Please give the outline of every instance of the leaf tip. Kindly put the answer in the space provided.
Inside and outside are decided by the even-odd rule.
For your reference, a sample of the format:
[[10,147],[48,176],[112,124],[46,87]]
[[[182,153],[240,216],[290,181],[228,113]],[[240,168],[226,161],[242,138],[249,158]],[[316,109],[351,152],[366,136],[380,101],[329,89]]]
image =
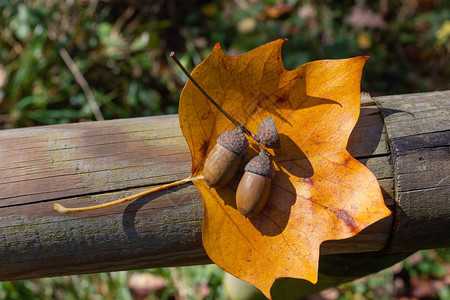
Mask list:
[[[279,45],[281,45],[285,42],[289,40],[286,38],[281,38],[272,42]],[[267,43],[270,44],[272,43]]]
[[[223,50],[219,42],[217,42],[214,46],[212,52],[208,55],[207,59],[208,58],[211,56],[217,55],[219,57],[224,57],[228,56]],[[205,60],[206,62],[206,59]]]

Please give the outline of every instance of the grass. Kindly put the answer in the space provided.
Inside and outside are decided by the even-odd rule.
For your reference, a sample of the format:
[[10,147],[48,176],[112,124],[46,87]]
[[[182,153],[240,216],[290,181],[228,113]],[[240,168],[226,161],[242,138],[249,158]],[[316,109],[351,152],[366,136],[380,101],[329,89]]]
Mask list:
[[[113,272],[88,275],[78,275],[7,282],[0,282],[0,299],[76,299],[87,300],[96,299],[100,300],[113,299],[121,300],[136,299],[227,299],[227,292],[222,282],[224,271],[215,265],[205,265],[188,267],[162,268],[148,270]],[[305,299],[387,299],[430,299],[445,300],[450,298],[449,276],[450,272],[450,249],[421,250],[402,262],[380,272],[364,277],[353,282],[340,285],[309,296]],[[250,294],[256,294],[253,290]]]
[[[79,275],[6,282],[0,282],[0,299],[51,299],[72,300],[113,299],[118,300],[139,299],[225,299],[224,292],[221,286],[223,271],[215,265],[168,268],[162,268],[150,270],[112,272],[87,275]],[[157,276],[148,278],[149,273]],[[161,280],[166,281],[161,284]]]

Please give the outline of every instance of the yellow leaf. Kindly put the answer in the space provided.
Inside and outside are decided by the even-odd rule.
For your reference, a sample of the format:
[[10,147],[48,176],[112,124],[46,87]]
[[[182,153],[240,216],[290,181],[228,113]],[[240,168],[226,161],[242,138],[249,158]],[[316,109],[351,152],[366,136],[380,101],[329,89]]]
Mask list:
[[[208,187],[204,180],[194,181],[204,200],[203,245],[210,258],[229,273],[256,286],[269,298],[272,283],[279,277],[301,278],[316,283],[320,245],[324,240],[351,238],[369,225],[389,215],[390,211],[385,207],[378,182],[375,177],[367,168],[350,156],[346,149],[349,136],[358,118],[360,107],[360,78],[367,56],[340,60],[325,60],[308,63],[290,71],[285,70],[281,58],[281,47],[284,40],[276,40],[237,57],[226,56],[217,43],[210,55],[191,74],[209,94],[219,103],[222,108],[254,133],[262,120],[270,116],[274,117],[281,139],[281,149],[269,150],[276,169],[269,200],[264,209],[254,217],[246,218],[236,210],[235,191],[244,167],[227,186],[217,189]],[[215,108],[189,80],[181,95],[179,112],[181,128],[192,153],[192,176],[202,176],[204,160],[220,134],[231,129],[235,126]],[[258,146],[250,140],[251,149],[245,160],[257,155]]]

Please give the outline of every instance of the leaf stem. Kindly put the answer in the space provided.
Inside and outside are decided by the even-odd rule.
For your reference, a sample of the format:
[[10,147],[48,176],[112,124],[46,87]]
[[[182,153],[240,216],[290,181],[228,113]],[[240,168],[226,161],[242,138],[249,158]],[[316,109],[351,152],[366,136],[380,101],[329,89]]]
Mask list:
[[203,94],[217,109],[221,112],[237,127],[244,126],[236,120],[224,110],[223,110],[217,102],[210,96],[206,92],[188,72],[181,63],[176,57],[174,52],[172,51],[170,54],[170,56],[180,68],[184,73],[192,82]]
[[176,57],[174,52],[172,51],[170,54],[170,59],[171,57],[174,61],[191,81],[203,94],[214,106],[232,122],[236,127],[240,127],[242,128],[244,133],[251,137],[257,144],[260,150],[264,150],[260,143],[256,138],[244,125],[240,123],[236,120],[221,107],[199,84],[189,73],[184,67],[181,63]]
[[172,187],[176,186],[196,180],[203,179],[203,176],[198,176],[196,177],[191,177],[169,183],[156,187],[154,187],[139,193],[123,198],[105,203],[97,205],[84,207],[74,208],[67,208],[58,203],[54,203],[54,209],[61,213],[65,214],[69,213],[89,211],[108,207],[122,203],[128,201],[136,199],[143,196]]

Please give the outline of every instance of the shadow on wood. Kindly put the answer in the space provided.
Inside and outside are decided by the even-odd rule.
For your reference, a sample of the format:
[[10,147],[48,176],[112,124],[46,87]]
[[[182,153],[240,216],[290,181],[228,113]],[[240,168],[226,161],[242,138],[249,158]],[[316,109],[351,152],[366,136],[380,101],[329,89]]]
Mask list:
[[[178,115],[164,116],[6,130],[0,132],[0,191],[0,280],[10,280],[131,269],[189,265],[211,263],[201,244],[202,200],[194,185],[188,184],[143,197],[130,203],[95,211],[66,215],[59,214],[53,208],[53,203],[58,202],[71,208],[107,202],[162,184],[188,177],[190,173],[190,153],[179,128]],[[380,97],[374,100],[382,109],[384,119],[373,102],[363,103],[360,119],[351,136],[348,147],[349,152],[369,168],[379,180],[387,206],[394,212],[393,216],[383,219],[351,239],[324,242],[321,247],[321,255],[389,251],[393,253],[408,252],[424,248],[450,246],[450,237],[446,231],[450,226],[450,206],[448,200],[450,182],[448,105],[450,101],[450,91],[423,94]]]

